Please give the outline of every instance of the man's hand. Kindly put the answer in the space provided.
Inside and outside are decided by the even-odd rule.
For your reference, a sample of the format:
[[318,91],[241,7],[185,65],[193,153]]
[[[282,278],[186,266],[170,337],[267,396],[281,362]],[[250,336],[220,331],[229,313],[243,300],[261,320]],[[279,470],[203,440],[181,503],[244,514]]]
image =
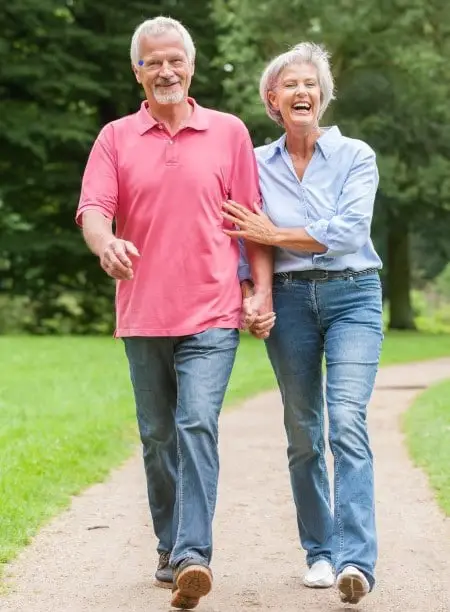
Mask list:
[[272,296],[271,292],[265,291],[260,291],[256,290],[254,294],[243,299],[243,318],[244,324],[254,336],[260,339],[266,339],[269,335],[275,323],[276,316],[272,309]]
[[100,262],[101,266],[109,276],[117,280],[129,280],[133,279],[133,265],[129,255],[139,257],[139,252],[132,242],[117,238],[113,238],[107,243],[100,256]]

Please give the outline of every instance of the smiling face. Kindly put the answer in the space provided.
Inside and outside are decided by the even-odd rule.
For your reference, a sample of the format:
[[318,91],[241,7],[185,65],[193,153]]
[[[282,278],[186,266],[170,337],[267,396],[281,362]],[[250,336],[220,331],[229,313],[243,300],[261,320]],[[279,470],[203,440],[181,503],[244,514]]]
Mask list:
[[154,101],[158,104],[179,104],[187,97],[189,88],[194,70],[192,65],[189,61],[181,37],[175,32],[170,32],[157,36],[143,37],[140,42],[140,65],[132,67],[137,80],[143,87],[149,102]]
[[319,118],[321,102],[321,92],[316,68],[312,64],[306,63],[290,64],[280,73],[274,90],[269,92],[268,97],[271,106],[281,114],[285,128],[312,127],[317,127]]

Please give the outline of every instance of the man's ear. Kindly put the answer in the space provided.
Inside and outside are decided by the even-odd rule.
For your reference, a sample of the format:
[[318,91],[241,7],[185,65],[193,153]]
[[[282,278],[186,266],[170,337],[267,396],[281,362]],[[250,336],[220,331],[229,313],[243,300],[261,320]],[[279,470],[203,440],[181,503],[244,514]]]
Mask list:
[[141,79],[139,75],[139,71],[133,63],[132,62],[131,67],[133,72],[135,76],[136,80],[140,85],[141,83]]

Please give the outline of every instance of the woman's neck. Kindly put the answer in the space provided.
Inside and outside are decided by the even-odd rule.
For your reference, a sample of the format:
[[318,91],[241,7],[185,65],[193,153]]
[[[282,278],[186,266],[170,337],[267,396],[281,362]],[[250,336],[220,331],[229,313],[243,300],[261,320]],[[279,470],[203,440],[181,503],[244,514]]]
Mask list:
[[309,128],[310,129],[296,132],[291,131],[287,131],[286,140],[286,147],[288,152],[295,157],[302,158],[308,158],[312,156],[315,144],[321,134],[321,131],[319,127]]

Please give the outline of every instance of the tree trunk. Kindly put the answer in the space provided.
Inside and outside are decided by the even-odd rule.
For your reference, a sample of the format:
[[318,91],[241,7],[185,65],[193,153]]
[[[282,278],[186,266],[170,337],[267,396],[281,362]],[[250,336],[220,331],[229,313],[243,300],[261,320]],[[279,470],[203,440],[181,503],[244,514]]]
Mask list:
[[389,313],[390,317],[389,324],[389,329],[402,330],[408,330],[415,329],[410,293],[410,282],[411,278],[410,269],[410,245],[408,224],[399,219],[390,217],[388,231],[388,293],[390,308]]

